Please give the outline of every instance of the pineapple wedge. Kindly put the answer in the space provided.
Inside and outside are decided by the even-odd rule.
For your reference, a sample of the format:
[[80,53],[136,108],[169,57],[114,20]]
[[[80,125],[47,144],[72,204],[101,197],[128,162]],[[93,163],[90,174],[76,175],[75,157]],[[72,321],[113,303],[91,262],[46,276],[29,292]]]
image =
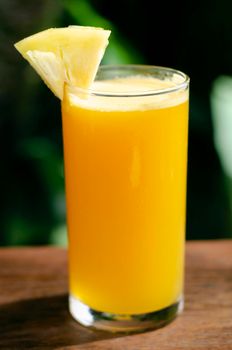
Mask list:
[[82,88],[89,88],[94,79],[100,63],[108,43],[108,39],[111,32],[101,28],[77,26],[70,26],[66,28],[54,28],[48,29],[28,37],[16,43],[15,47],[37,72],[46,84],[57,97],[62,100],[63,96],[64,82],[70,86],[74,86]]

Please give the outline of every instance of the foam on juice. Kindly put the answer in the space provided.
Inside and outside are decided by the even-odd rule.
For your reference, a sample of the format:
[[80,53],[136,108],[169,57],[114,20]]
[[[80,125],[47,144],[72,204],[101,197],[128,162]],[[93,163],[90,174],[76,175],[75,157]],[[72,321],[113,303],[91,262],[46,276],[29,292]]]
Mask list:
[[94,110],[109,111],[122,111],[145,110],[165,108],[177,105],[185,102],[188,98],[188,92],[184,89],[178,89],[178,85],[182,82],[175,82],[167,80],[162,80],[151,77],[134,76],[130,77],[121,77],[110,80],[95,81],[88,92],[77,88],[71,87],[68,88],[68,93],[70,104],[82,108]]

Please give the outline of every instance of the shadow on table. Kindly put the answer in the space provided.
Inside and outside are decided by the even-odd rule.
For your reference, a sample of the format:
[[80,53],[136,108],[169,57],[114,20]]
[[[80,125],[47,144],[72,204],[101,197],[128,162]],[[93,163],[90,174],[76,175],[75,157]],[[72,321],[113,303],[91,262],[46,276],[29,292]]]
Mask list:
[[76,345],[94,341],[118,337],[120,335],[111,334],[84,328],[72,319],[68,311],[67,295],[55,296],[21,301],[4,305],[0,305],[0,349],[10,349],[33,348],[52,349],[63,346]]

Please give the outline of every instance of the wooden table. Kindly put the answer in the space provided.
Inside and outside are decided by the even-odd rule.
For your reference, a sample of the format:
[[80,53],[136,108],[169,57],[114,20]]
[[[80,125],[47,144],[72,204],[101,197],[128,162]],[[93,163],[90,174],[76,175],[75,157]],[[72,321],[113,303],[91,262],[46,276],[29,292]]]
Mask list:
[[51,247],[39,248],[0,248],[0,349],[48,349],[123,350],[203,350],[210,349],[227,350],[232,349],[232,240],[230,241],[188,242],[187,247],[185,305],[185,312],[168,326],[158,330],[136,335],[122,336],[86,329],[75,322],[68,313],[67,300],[67,273],[66,269],[67,259],[65,250]]

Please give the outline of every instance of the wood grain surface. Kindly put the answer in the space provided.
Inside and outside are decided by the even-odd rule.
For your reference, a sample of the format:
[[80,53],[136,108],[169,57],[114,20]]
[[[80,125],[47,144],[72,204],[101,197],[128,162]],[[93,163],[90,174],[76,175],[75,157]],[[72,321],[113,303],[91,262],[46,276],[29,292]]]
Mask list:
[[229,241],[187,242],[186,257],[185,311],[174,322],[159,330],[128,336],[122,336],[86,329],[75,322],[68,313],[67,300],[67,259],[65,250],[50,247],[40,248],[0,248],[0,349],[22,349],[111,350],[212,350],[232,350],[232,240]]

